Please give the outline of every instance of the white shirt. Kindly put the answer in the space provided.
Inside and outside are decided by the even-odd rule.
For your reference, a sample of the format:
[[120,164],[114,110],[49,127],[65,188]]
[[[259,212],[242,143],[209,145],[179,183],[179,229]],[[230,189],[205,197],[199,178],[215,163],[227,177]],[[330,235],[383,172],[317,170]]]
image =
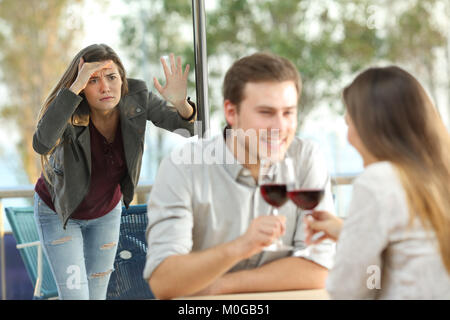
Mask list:
[[[148,226],[147,230],[148,252],[143,276],[147,279],[158,265],[166,258],[172,255],[179,255],[207,249],[233,240],[245,233],[252,220],[259,216],[269,214],[270,206],[262,198],[259,186],[248,170],[239,163],[226,145],[222,136],[217,136],[210,139],[189,143],[174,151],[162,161],[150,195],[148,206]],[[289,201],[279,209],[279,215],[286,215],[286,232],[282,238],[283,242],[295,246],[295,251],[271,252],[264,251],[238,263],[231,271],[255,268],[274,260],[293,255],[300,255],[300,249],[304,249],[304,232],[302,224],[302,211]],[[286,154],[293,159],[295,174],[300,184],[309,179],[322,187],[328,174],[326,163],[322,154],[316,145],[295,137]],[[308,259],[331,269],[336,245],[331,242],[323,242]],[[329,181],[324,198],[319,207],[334,213],[334,206]]]
[[439,252],[434,232],[427,233],[417,219],[412,228],[408,228],[410,214],[404,190],[393,166],[388,162],[379,162],[368,166],[365,170],[354,182],[352,201],[338,241],[335,264],[329,275],[327,282],[327,289],[331,297],[337,299],[450,299],[450,277],[445,268]]

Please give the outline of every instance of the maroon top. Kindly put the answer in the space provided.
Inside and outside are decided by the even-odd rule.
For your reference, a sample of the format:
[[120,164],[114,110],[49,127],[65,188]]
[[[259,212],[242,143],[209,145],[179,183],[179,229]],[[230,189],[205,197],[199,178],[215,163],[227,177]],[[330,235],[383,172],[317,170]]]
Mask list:
[[[71,216],[74,219],[81,219],[85,220],[98,218],[110,212],[117,204],[120,200],[122,195],[120,188],[120,182],[126,174],[127,170],[125,159],[120,122],[119,123],[114,141],[110,144],[105,138],[90,121],[89,125],[91,149],[91,175],[89,191],[83,200]],[[51,196],[45,184],[42,173],[35,186],[35,190],[41,199],[54,211],[55,210]]]

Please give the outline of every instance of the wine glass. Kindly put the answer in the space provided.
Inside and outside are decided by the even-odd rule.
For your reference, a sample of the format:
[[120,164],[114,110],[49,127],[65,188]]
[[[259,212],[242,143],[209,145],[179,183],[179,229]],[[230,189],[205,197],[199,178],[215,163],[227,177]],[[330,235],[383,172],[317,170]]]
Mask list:
[[[318,186],[318,183],[313,183],[309,180],[300,187],[299,187],[294,183],[288,185],[287,190],[287,194],[289,199],[293,201],[296,206],[304,211],[305,216],[307,217],[312,214],[314,210],[319,204],[323,198],[325,194],[325,189],[328,183],[329,179],[329,175],[328,174],[324,183]],[[296,253],[300,254],[304,254],[309,255],[314,247],[311,245],[302,250],[301,250]],[[316,239],[320,238],[324,233],[320,232],[313,237]]]
[[[278,209],[288,201],[287,190],[287,185],[293,180],[293,172],[292,159],[288,158],[274,162],[268,158],[263,158],[260,163],[259,180],[261,195],[266,202],[271,205],[270,215],[278,215]],[[277,239],[275,242],[263,249],[267,251],[286,251],[293,250],[293,246],[283,244],[282,239]]]

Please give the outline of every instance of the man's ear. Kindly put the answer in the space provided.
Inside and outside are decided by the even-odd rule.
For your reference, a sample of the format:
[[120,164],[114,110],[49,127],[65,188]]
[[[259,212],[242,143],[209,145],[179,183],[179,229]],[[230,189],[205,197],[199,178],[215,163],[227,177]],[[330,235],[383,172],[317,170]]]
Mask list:
[[237,106],[234,104],[229,100],[225,100],[224,103],[224,109],[225,119],[228,125],[232,126],[231,127],[235,125],[236,121],[237,113]]

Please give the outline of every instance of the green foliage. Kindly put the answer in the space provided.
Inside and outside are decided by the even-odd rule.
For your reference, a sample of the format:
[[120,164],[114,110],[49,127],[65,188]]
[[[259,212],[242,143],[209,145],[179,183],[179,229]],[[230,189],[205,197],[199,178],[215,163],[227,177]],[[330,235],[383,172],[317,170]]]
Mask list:
[[[131,74],[142,73],[142,66],[151,66],[152,76],[158,76],[159,80],[162,80],[162,69],[160,66],[159,58],[172,52],[183,57],[183,62],[194,66],[194,55],[191,41],[185,39],[185,29],[188,28],[188,33],[192,34],[190,2],[178,0],[172,1],[152,1],[146,2],[139,0],[130,0],[129,3],[132,14],[126,17],[122,20],[123,24],[121,34],[122,43],[128,50],[128,54],[131,59],[135,61],[138,69],[131,70]],[[192,80],[190,85],[195,85]],[[148,81],[152,79],[145,79]]]
[[[216,8],[207,12],[207,51],[210,62],[221,57],[228,57],[230,61],[257,51],[270,51],[285,57],[294,62],[302,75],[304,86],[301,103],[302,111],[299,120],[303,120],[305,115],[318,103],[329,99],[336,99],[337,89],[332,86],[320,86],[321,83],[339,83],[342,75],[357,71],[379,56],[379,51],[382,41],[373,30],[367,28],[366,23],[368,18],[367,3],[361,2],[336,1],[334,7],[329,7],[326,2],[313,2],[309,0],[255,0],[251,1],[237,0],[218,0]],[[153,60],[164,51],[172,51],[183,55],[184,60],[193,64],[192,42],[186,42],[180,32],[174,28],[173,17],[183,18],[186,25],[191,25],[192,17],[185,1],[160,1],[153,1],[153,7],[161,8],[156,12],[147,8],[148,19],[146,23],[149,37],[160,44],[147,52],[147,59]],[[225,71],[224,66],[210,63],[209,68],[210,88],[211,96],[219,97],[220,84]],[[124,18],[123,34],[126,45],[132,43],[136,35],[135,28],[130,21],[134,17]],[[348,17],[344,14],[348,5],[356,6],[355,15]],[[210,101],[212,112],[221,108],[220,101]],[[335,6],[339,8],[340,14],[330,14]],[[312,3],[320,3],[311,10]],[[132,52],[136,52],[135,48],[130,48]],[[313,35],[312,29],[316,30]],[[165,44],[163,49],[161,43]]]
[[[342,75],[359,69],[376,57],[381,41],[374,30],[369,30],[365,24],[367,19],[366,4],[359,3],[356,11],[363,18],[358,21],[349,17],[330,14],[330,7],[325,4],[315,6],[315,11],[311,10],[312,1],[306,0],[255,0],[251,1],[237,0],[218,0],[215,9],[208,11],[206,15],[207,25],[207,53],[210,61],[218,60],[222,57],[227,57],[230,61],[257,51],[270,51],[292,60],[301,72],[304,84],[301,103],[303,109],[299,121],[320,101],[324,101],[329,97],[335,99],[338,90],[332,86],[320,86],[320,83],[330,83],[339,82]],[[172,51],[182,55],[185,61],[193,65],[193,46],[191,41],[187,43],[174,22],[183,18],[186,26],[192,26],[192,17],[186,1],[160,1],[153,1],[153,9],[140,7],[146,11],[147,36],[158,44],[146,52],[147,59],[153,61],[164,52]],[[221,80],[226,70],[223,65],[209,63],[210,96],[219,97]],[[123,20],[123,37],[125,44],[129,45],[135,42],[136,35],[134,17],[128,17]],[[212,112],[221,109],[220,101],[210,101]],[[348,1],[338,1],[336,5],[344,12]],[[136,48],[130,48],[130,52],[136,52]],[[315,35],[310,31],[316,29]]]

